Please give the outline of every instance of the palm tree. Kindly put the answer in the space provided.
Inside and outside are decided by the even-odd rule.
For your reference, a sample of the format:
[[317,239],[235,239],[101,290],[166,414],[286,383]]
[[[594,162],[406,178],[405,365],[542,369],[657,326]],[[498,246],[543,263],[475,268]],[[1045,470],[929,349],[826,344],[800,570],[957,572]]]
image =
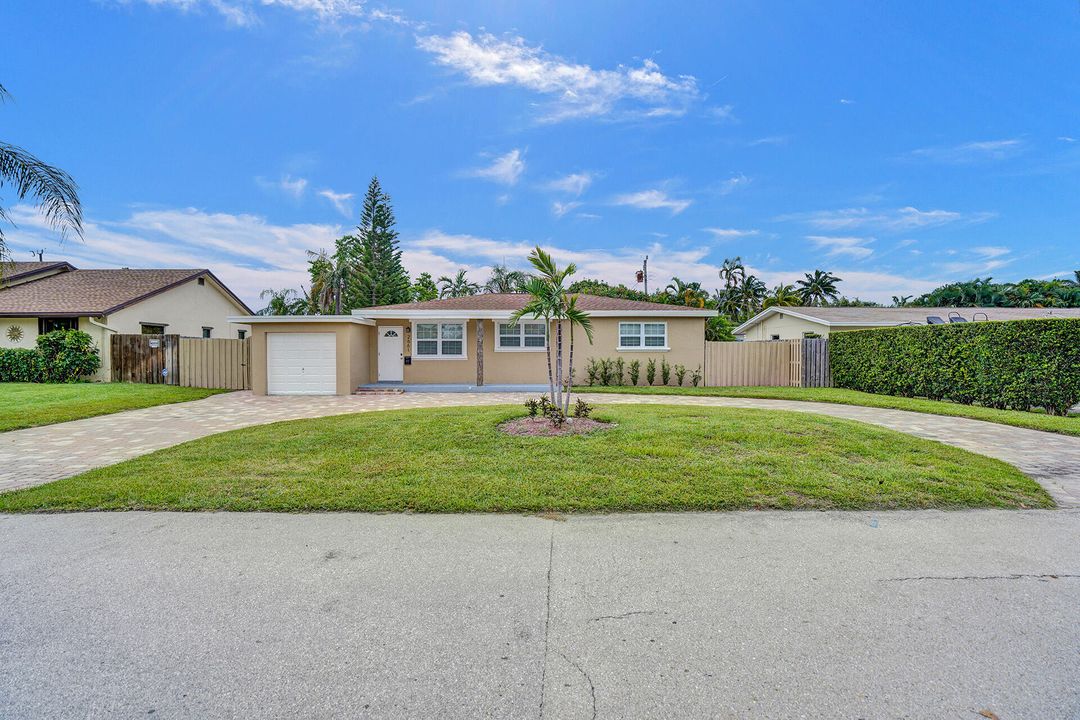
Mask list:
[[318,314],[342,314],[342,297],[348,283],[354,277],[355,267],[343,253],[339,252],[331,256],[324,250],[318,252],[308,251],[310,272],[312,281],[312,295]]
[[904,295],[902,296],[892,296],[892,303],[894,307],[907,307],[914,297],[910,295]]
[[459,269],[454,277],[442,276],[438,279],[439,293],[439,298],[457,298],[475,295],[480,292],[480,285],[467,279],[466,272],[464,269]]
[[[582,326],[591,344],[593,336],[591,322],[587,313],[577,308],[577,295],[569,295],[565,286],[566,279],[577,271],[573,263],[560,270],[550,255],[537,246],[529,255],[529,260],[537,272],[525,289],[531,298],[522,308],[511,315],[511,323],[516,324],[522,317],[543,318],[550,331],[551,323],[555,322],[555,360],[553,369],[550,342],[546,346],[547,354],[550,398],[552,403],[568,412],[572,379],[574,342],[573,331],[575,325]],[[562,350],[563,326],[567,321],[570,329],[569,365],[566,380],[566,394],[563,394]]]
[[677,277],[673,277],[671,283],[664,289],[664,295],[677,303],[692,307],[703,308],[708,297],[702,289],[700,283],[694,282],[686,283]]
[[739,255],[734,258],[726,258],[723,263],[718,273],[722,282],[727,290],[733,288],[739,285],[746,276],[746,270]]
[[270,298],[267,306],[256,313],[258,315],[304,315],[308,304],[307,298],[293,289],[288,288],[283,290],[265,289],[260,294],[260,299]]
[[755,314],[761,307],[767,292],[767,288],[763,281],[751,274],[743,277],[741,283],[733,289],[738,301],[739,312],[742,319],[747,319]]
[[816,270],[812,273],[805,273],[805,279],[797,281],[798,292],[803,303],[807,305],[816,306],[825,304],[840,297],[835,284],[841,282],[841,278],[834,276],[831,272]]
[[773,288],[770,294],[766,296],[762,302],[762,309],[776,306],[785,307],[798,306],[801,302],[800,298],[793,285],[789,284],[780,284]]
[[[16,146],[0,141],[0,188],[10,184],[13,188],[16,199],[21,201],[30,196],[50,227],[59,232],[62,238],[70,231],[82,239],[82,210],[76,183],[65,171],[47,164],[28,152]],[[8,257],[8,251],[2,227],[0,227],[0,262]],[[12,96],[0,84],[0,104]],[[10,221],[7,211],[0,205],[0,220]]]
[[488,293],[513,293],[522,292],[524,286],[529,279],[528,273],[517,270],[511,270],[505,264],[492,266],[490,276],[484,285],[483,290]]

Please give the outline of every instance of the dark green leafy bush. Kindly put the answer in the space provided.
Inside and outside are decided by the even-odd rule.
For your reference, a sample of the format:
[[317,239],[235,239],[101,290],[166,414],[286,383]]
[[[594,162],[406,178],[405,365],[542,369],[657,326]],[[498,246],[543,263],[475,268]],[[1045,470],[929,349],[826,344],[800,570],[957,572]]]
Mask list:
[[0,348],[0,382],[42,382],[45,376],[41,353],[35,349],[23,348]]
[[1029,410],[1040,407],[1049,413],[1061,415],[1080,400],[1080,320],[1064,318],[889,328],[835,333],[830,337],[829,348],[833,385],[878,394],[928,398],[1002,409]]
[[640,373],[640,361],[636,359],[629,362],[629,375],[630,385],[637,386],[638,384]]
[[93,374],[100,368],[99,352],[88,334],[77,330],[58,330],[38,336],[36,349],[0,349],[0,382],[75,382]]

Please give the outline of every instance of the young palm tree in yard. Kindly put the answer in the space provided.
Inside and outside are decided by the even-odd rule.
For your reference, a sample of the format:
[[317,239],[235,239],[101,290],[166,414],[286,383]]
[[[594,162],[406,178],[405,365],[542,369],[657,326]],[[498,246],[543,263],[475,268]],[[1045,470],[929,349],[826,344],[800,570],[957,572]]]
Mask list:
[[[511,316],[511,322],[515,324],[525,317],[544,320],[550,340],[552,326],[554,322],[555,353],[553,365],[551,342],[546,347],[548,368],[550,401],[568,413],[573,369],[574,326],[583,328],[591,344],[593,335],[591,321],[587,313],[577,308],[577,295],[568,294],[565,284],[567,278],[577,272],[573,263],[560,270],[550,255],[537,246],[528,257],[536,272],[536,276],[524,287],[531,297],[528,302]],[[564,379],[563,370],[563,324],[569,324],[569,354],[568,371]]]
[[[51,227],[63,235],[70,231],[82,238],[82,211],[76,183],[66,172],[47,164],[28,152],[16,146],[0,141],[0,188],[11,185],[15,198],[21,201],[28,197],[34,200],[37,208]],[[7,247],[2,227],[0,227],[0,261],[7,259]],[[0,84],[0,104],[10,97],[4,87]],[[10,220],[4,207],[0,206],[0,221]],[[0,276],[4,269],[0,264]]]
[[775,287],[769,295],[765,297],[762,303],[762,308],[777,307],[787,307],[798,306],[801,302],[800,298],[793,285],[787,284],[780,284]]
[[283,315],[300,315],[305,314],[308,306],[307,298],[292,288],[279,290],[269,289],[263,290],[260,294],[260,299],[269,299],[266,307],[260,310],[255,314],[272,316]]
[[447,276],[441,276],[438,281],[439,293],[439,298],[455,298],[476,295],[480,290],[479,284],[468,281],[465,269],[459,269],[455,276],[451,278]]

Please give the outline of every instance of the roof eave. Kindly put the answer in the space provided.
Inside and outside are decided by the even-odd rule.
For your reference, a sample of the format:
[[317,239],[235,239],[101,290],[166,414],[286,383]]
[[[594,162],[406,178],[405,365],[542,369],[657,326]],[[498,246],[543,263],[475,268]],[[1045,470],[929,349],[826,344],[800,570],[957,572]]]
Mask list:
[[[384,318],[425,319],[483,319],[502,320],[509,319],[516,311],[508,310],[422,310],[364,308],[352,311],[354,316],[378,319]],[[714,316],[716,312],[712,310],[593,310],[584,312],[591,317],[677,317],[706,318]]]

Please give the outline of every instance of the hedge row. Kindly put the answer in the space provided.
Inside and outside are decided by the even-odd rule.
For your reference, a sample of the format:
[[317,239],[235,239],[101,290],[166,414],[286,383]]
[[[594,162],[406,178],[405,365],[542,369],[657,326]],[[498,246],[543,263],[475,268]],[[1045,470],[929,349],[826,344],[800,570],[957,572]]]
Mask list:
[[830,361],[834,386],[880,394],[926,398],[1005,409],[1030,410],[1037,407],[1061,416],[1080,400],[1080,319],[1043,319],[902,327],[834,333],[829,342]]
[[0,348],[0,382],[75,382],[96,372],[100,366],[99,352],[88,334],[77,330],[59,330],[37,336],[37,348]]

